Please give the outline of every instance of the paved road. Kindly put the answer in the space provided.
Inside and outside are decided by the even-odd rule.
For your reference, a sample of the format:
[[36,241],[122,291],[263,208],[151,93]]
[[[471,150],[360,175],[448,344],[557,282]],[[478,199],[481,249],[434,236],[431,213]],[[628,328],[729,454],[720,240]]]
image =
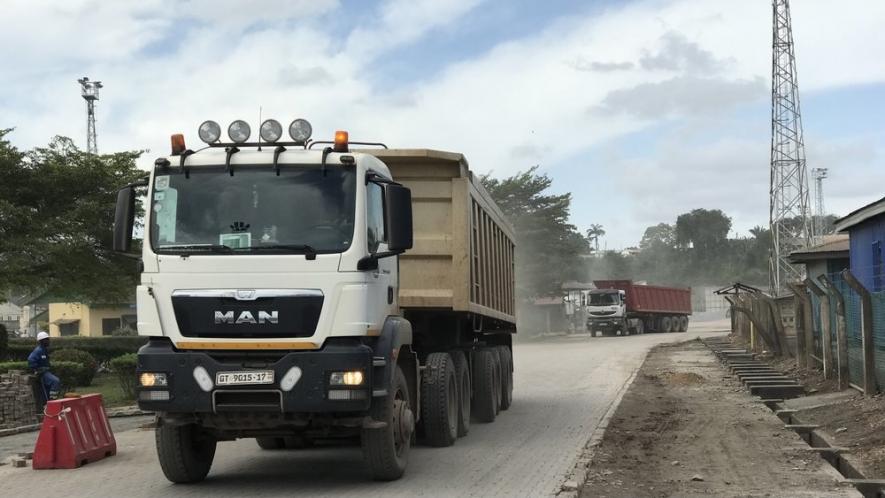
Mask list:
[[261,451],[252,439],[220,444],[211,474],[203,484],[174,487],[165,480],[156,461],[152,430],[136,429],[117,433],[118,455],[73,471],[40,471],[0,466],[0,481],[5,495],[19,497],[40,496],[185,497],[189,496],[238,497],[306,496],[415,497],[548,496],[555,492],[595,429],[635,369],[639,367],[648,350],[655,344],[723,332],[725,322],[695,323],[689,333],[594,338],[584,335],[558,338],[515,346],[515,389],[513,406],[492,424],[473,424],[469,435],[448,448],[414,447],[405,477],[393,483],[377,483],[366,480],[358,448],[341,447],[291,451]]

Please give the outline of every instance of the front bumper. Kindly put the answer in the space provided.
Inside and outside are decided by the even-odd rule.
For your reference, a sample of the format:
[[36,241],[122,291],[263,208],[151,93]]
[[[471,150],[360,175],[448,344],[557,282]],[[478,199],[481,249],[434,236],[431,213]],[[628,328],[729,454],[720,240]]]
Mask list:
[[588,329],[598,330],[609,329],[616,329],[624,326],[624,320],[621,318],[589,318],[587,321],[587,325]]
[[[236,356],[195,351],[176,350],[169,341],[151,341],[139,350],[137,372],[163,372],[167,374],[168,386],[147,388],[138,386],[138,405],[142,410],[158,412],[203,414],[229,412],[326,413],[363,412],[369,409],[373,393],[373,350],[364,344],[328,345],[321,350],[288,352],[271,360],[258,357]],[[246,370],[273,370],[274,384],[215,387],[217,372],[232,372]],[[355,387],[333,387],[334,390],[361,391],[353,395],[356,399],[329,399],[329,379],[331,371],[362,370],[364,378],[363,383]],[[281,381],[287,372],[294,366],[300,367],[301,377],[290,391],[282,390]],[[212,389],[207,392],[197,382],[194,371],[199,365],[206,370],[213,383]],[[168,400],[145,400],[146,392],[168,390]]]

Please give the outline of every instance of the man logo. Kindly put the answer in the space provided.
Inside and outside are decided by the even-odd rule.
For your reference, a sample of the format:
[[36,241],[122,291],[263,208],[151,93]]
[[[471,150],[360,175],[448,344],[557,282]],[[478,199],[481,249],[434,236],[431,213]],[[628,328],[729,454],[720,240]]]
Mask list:
[[224,312],[218,311],[214,311],[214,320],[215,324],[278,324],[278,311],[264,312],[266,311],[259,311],[257,321],[252,312],[243,310],[235,319],[235,311],[229,311]]

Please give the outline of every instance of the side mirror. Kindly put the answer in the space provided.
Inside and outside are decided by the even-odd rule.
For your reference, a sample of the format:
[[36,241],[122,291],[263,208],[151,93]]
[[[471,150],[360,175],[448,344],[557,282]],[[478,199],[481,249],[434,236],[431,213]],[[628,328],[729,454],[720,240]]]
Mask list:
[[413,227],[411,194],[410,189],[398,184],[386,184],[385,189],[385,220],[388,242],[388,251],[396,253],[400,253],[413,247]]
[[132,242],[132,234],[134,225],[135,211],[135,191],[133,185],[129,185],[118,191],[113,230],[113,250],[117,252],[129,252]]

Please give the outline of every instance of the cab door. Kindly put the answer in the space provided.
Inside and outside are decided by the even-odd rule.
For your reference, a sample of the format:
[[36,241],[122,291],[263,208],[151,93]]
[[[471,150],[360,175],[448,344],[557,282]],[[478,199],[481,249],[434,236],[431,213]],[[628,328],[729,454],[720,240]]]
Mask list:
[[[370,271],[369,286],[369,320],[380,328],[387,316],[394,314],[397,306],[398,287],[397,276],[397,257],[387,257],[379,260],[377,269]],[[370,254],[382,253],[388,250],[387,230],[385,224],[384,186],[378,183],[369,181],[366,187],[367,239],[367,249]]]

